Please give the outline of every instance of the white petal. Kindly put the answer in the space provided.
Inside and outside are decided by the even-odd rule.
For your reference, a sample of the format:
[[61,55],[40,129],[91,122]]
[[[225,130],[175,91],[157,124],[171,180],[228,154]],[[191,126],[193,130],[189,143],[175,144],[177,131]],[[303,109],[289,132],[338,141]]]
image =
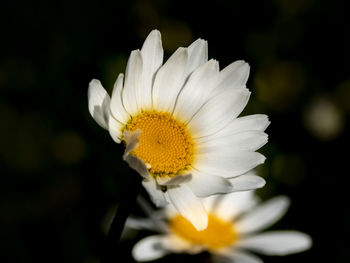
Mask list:
[[208,46],[207,41],[206,41],[202,39],[198,39],[192,43],[188,48],[188,62],[186,71],[186,75],[188,75],[193,71],[195,70],[201,65],[208,61]]
[[133,132],[125,131],[123,135],[124,136],[124,140],[126,144],[125,152],[124,155],[128,154],[135,149],[136,149],[139,144],[139,138],[141,134],[141,130],[137,129],[137,130]]
[[244,192],[232,193],[224,195],[219,197],[217,204],[213,210],[220,218],[230,221],[234,220],[238,216],[243,213],[251,209],[257,205],[258,201],[257,197],[253,191],[246,191]]
[[245,215],[236,222],[236,230],[240,233],[244,233],[244,234],[258,231],[266,228],[270,226],[280,219],[285,213],[290,205],[290,201],[288,197],[282,196],[278,196],[267,201],[257,207],[252,211]]
[[233,186],[233,190],[234,192],[252,190],[264,187],[265,186],[266,182],[263,178],[250,173],[248,173],[232,179],[229,179],[229,180]]
[[[177,237],[174,235],[153,235],[155,236],[150,236],[143,239],[137,243],[134,247],[132,251],[133,258],[137,261],[149,261],[157,259],[164,256],[169,253],[172,252],[178,253],[185,252],[195,253],[194,246]],[[198,250],[197,248],[197,252],[201,252]]]
[[175,108],[173,114],[174,117],[181,120],[185,123],[189,121],[205,102],[210,99],[210,95],[215,87],[215,85],[219,70],[218,62],[214,60],[211,60],[206,63],[202,65],[196,70],[192,73],[185,85],[178,96]]
[[182,253],[186,252],[189,253],[194,254],[198,253],[202,251],[202,247],[197,246],[176,235],[172,234],[174,235],[168,235],[166,239],[163,240],[163,246],[170,251],[174,252],[175,253]]
[[221,92],[224,90],[238,88],[241,86],[245,85],[247,81],[248,80],[250,67],[249,67],[248,63],[247,63],[243,61],[236,61],[229,65],[220,72],[220,80],[215,92]]
[[200,110],[196,113],[188,124],[191,134],[194,134],[194,137],[199,137],[211,135],[225,127],[227,125],[242,112],[248,101],[250,93],[246,88],[241,88],[239,89],[231,89],[220,93],[212,98],[200,108]]
[[143,64],[142,81],[143,85],[143,90],[140,105],[142,110],[148,110],[152,108],[152,88],[156,72],[157,72],[163,62],[163,50],[162,46],[161,35],[158,30],[153,30],[148,36],[145,41],[142,47],[141,51]]
[[165,218],[166,217],[168,219],[170,219],[174,217],[179,214],[179,213],[176,208],[172,205],[171,204],[164,207]]
[[124,132],[124,139],[126,143],[126,148],[123,156],[123,160],[127,162],[131,168],[132,168],[138,172],[142,177],[147,178],[145,179],[150,178],[150,175],[147,166],[144,161],[135,156],[129,153],[132,151],[138,146],[139,142],[139,137],[141,133],[140,129],[135,131],[136,132]]
[[[159,217],[157,216],[155,215],[158,214],[158,213],[152,206],[142,195],[138,195],[136,200],[139,206],[147,216],[147,217],[151,218],[155,217],[153,218]],[[159,209],[159,216],[162,214],[164,214],[161,209],[160,211]]]
[[131,52],[127,65],[125,76],[125,81],[122,96],[122,101],[125,108],[128,113],[133,116],[133,115],[137,114],[140,108],[138,104],[140,104],[141,97],[143,96],[142,91],[142,70],[143,66],[142,58],[140,50],[135,50]]
[[138,261],[149,261],[157,259],[162,257],[169,253],[170,252],[166,249],[165,249],[163,244],[166,237],[162,235],[153,235],[155,236],[150,236],[145,238],[141,240],[134,246],[132,250],[132,254],[135,260]]
[[91,115],[99,125],[105,129],[108,129],[108,116],[103,106],[104,105],[108,106],[109,107],[110,102],[110,98],[108,94],[102,86],[99,80],[95,79],[94,79],[89,83],[88,94],[88,105],[89,111]]
[[153,108],[159,111],[172,112],[179,92],[183,86],[186,77],[185,73],[188,58],[187,49],[183,48],[178,48],[172,56],[168,60],[159,70],[156,75],[153,87],[152,95],[153,101]]
[[150,176],[147,167],[143,161],[135,156],[131,154],[126,154],[125,156],[124,154],[123,160],[127,162],[130,167],[136,171],[144,178],[149,178]]
[[204,154],[199,154],[195,156],[195,160],[194,167],[201,172],[216,175],[222,176],[226,178],[232,178],[243,174],[254,168],[258,165],[263,163],[266,158],[261,154],[256,152],[242,151],[235,151],[228,148],[220,148],[215,154],[215,152]]
[[120,122],[126,124],[127,122],[130,118],[130,116],[125,109],[122,102],[122,96],[124,74],[119,74],[119,75],[114,85],[114,86],[111,99],[110,108],[111,112],[115,119],[116,119]]
[[127,219],[127,221],[125,223],[125,227],[135,229],[140,230],[144,229],[154,231],[158,231],[159,229],[158,227],[152,219],[148,218],[138,218],[129,216]]
[[215,138],[215,135],[210,137],[214,138],[208,141],[202,142],[199,140],[197,140],[198,148],[198,152],[202,153],[211,152],[217,152],[217,149],[225,147],[236,150],[251,151],[256,151],[268,142],[268,138],[267,134],[261,131],[245,131],[232,135],[221,137]]
[[192,178],[187,184],[191,189],[196,196],[201,197],[206,197],[214,194],[227,193],[232,192],[233,190],[232,184],[226,179],[222,177],[213,175],[209,175],[202,173],[196,172],[192,172]]
[[[142,210],[147,216],[148,219],[152,221],[154,226],[156,226],[157,230],[157,232],[164,233],[168,233],[169,231],[169,225],[163,220],[167,217],[166,216],[164,209],[161,209],[155,210],[150,203],[146,199],[141,196],[143,195],[139,195],[137,198],[137,202],[139,206]],[[164,195],[160,197],[160,198],[164,198]]]
[[157,183],[161,185],[177,185],[185,183],[191,180],[192,176],[192,174],[179,174],[181,175],[176,175],[172,177],[168,176],[157,177]]
[[110,116],[108,120],[108,129],[110,134],[112,138],[116,143],[120,143],[122,138],[122,130],[124,125],[118,121],[113,118],[115,117],[111,116]]
[[165,236],[162,242],[162,246],[169,251],[176,253],[183,253],[196,254],[201,252],[205,249],[204,248],[203,246],[195,245],[176,235],[172,234]]
[[208,217],[206,212],[201,202],[187,186],[183,184],[178,187],[168,187],[166,194],[171,202],[180,213],[184,217],[192,223],[195,228],[199,231],[203,230],[207,227],[208,221]]
[[151,198],[151,199],[156,206],[158,207],[162,207],[169,203],[165,199],[164,193],[158,186],[153,178],[148,178],[150,179],[145,179],[142,181],[142,185],[144,186]]
[[222,196],[226,196],[226,194],[222,195],[212,195],[202,199],[202,202],[207,212],[214,211],[216,208],[217,204],[219,200]]
[[312,243],[311,237],[304,233],[295,231],[271,231],[245,238],[241,240],[236,245],[240,247],[249,249],[262,254],[269,255],[275,255],[282,256],[294,253],[298,253],[308,249],[311,247]]
[[233,263],[231,262],[238,263],[263,263],[263,261],[261,259],[254,255],[245,251],[244,252],[242,251],[235,250],[231,252],[223,254],[223,256],[219,255],[215,255],[214,258],[214,262],[217,263]]
[[199,137],[199,142],[204,142],[212,140],[216,140],[217,138],[231,136],[244,131],[263,131],[267,128],[270,123],[268,119],[267,115],[259,114],[255,114],[257,115],[250,115],[242,117],[237,118],[233,120],[224,128],[213,135],[200,138]]

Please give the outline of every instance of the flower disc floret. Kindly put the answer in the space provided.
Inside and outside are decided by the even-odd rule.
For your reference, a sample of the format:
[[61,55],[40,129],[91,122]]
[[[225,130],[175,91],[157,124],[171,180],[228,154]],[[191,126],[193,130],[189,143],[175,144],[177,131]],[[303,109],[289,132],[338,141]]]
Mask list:
[[179,214],[170,219],[170,229],[178,236],[188,241],[192,244],[197,245],[202,245],[206,246],[210,249],[217,249],[231,245],[237,240],[237,234],[231,222],[227,222],[212,214],[208,214],[208,226],[205,230],[201,231],[196,230],[192,224],[189,221]]
[[152,111],[145,111],[130,119],[123,130],[126,131],[133,132],[137,130],[141,130],[140,142],[137,148],[130,153],[144,161],[145,163],[150,165],[150,174],[155,177],[164,175],[171,176],[184,173],[190,166],[193,161],[193,152],[194,144],[192,139],[184,124],[178,121],[168,113]]

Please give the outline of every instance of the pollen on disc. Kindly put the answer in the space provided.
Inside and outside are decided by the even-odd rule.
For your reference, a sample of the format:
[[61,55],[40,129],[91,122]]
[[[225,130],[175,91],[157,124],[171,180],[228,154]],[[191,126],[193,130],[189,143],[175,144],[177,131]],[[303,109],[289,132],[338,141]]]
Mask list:
[[194,146],[192,138],[187,130],[185,125],[174,118],[168,113],[152,111],[147,111],[141,113],[136,116],[132,117],[130,121],[126,124],[124,130],[132,132],[137,130],[141,130],[140,141],[139,145],[131,154],[141,159],[146,163],[151,165],[150,173],[154,176],[165,176],[163,175],[173,176],[181,173],[187,170],[193,161],[193,148]]

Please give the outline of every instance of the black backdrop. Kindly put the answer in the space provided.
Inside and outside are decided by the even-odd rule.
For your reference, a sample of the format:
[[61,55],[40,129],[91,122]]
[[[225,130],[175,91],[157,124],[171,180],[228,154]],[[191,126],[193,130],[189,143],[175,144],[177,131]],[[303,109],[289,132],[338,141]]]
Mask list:
[[[297,229],[308,233],[315,239],[311,251],[283,258],[275,257],[262,257],[267,262],[349,262],[349,227],[350,215],[347,198],[349,113],[350,97],[350,34],[346,25],[349,21],[349,7],[345,1],[288,0],[260,1],[146,1],[30,1],[18,0],[2,3],[0,21],[1,32],[0,51],[0,232],[0,262],[98,262],[102,247],[103,227],[107,212],[127,196],[128,187],[133,187],[128,179],[126,166],[121,159],[123,149],[112,141],[107,133],[98,126],[89,115],[87,108],[87,85],[92,78],[99,78],[109,92],[119,72],[123,72],[130,51],[141,47],[144,38],[152,29],[158,28],[162,33],[166,58],[179,46],[185,46],[200,37],[209,41],[209,57],[218,59],[222,68],[237,59],[244,59],[251,64],[251,73],[248,85],[252,92],[251,100],[243,114],[262,113],[268,114],[272,123],[267,131],[270,137],[269,143],[261,150],[267,157],[267,162],[257,170],[267,181],[266,187],[258,192],[263,199],[280,194],[290,195],[293,204],[286,216],[273,228],[278,229]],[[210,262],[207,253],[196,256],[178,255],[169,256],[158,262]],[[125,252],[118,262],[131,262],[130,249],[135,242],[149,233],[141,232],[124,241]],[[143,215],[136,206],[133,213]]]

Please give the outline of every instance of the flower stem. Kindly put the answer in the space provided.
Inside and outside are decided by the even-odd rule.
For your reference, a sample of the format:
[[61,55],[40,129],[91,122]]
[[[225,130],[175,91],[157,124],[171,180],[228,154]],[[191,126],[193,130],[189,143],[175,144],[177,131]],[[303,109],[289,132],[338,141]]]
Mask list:
[[129,188],[127,185],[127,196],[123,198],[119,204],[118,209],[114,217],[105,241],[103,248],[103,253],[101,263],[112,263],[118,262],[118,258],[120,260],[121,256],[123,253],[120,243],[121,234],[124,228],[125,223],[132,209],[136,203],[136,199],[141,189],[141,183],[140,176],[134,171],[131,169],[129,185]]

